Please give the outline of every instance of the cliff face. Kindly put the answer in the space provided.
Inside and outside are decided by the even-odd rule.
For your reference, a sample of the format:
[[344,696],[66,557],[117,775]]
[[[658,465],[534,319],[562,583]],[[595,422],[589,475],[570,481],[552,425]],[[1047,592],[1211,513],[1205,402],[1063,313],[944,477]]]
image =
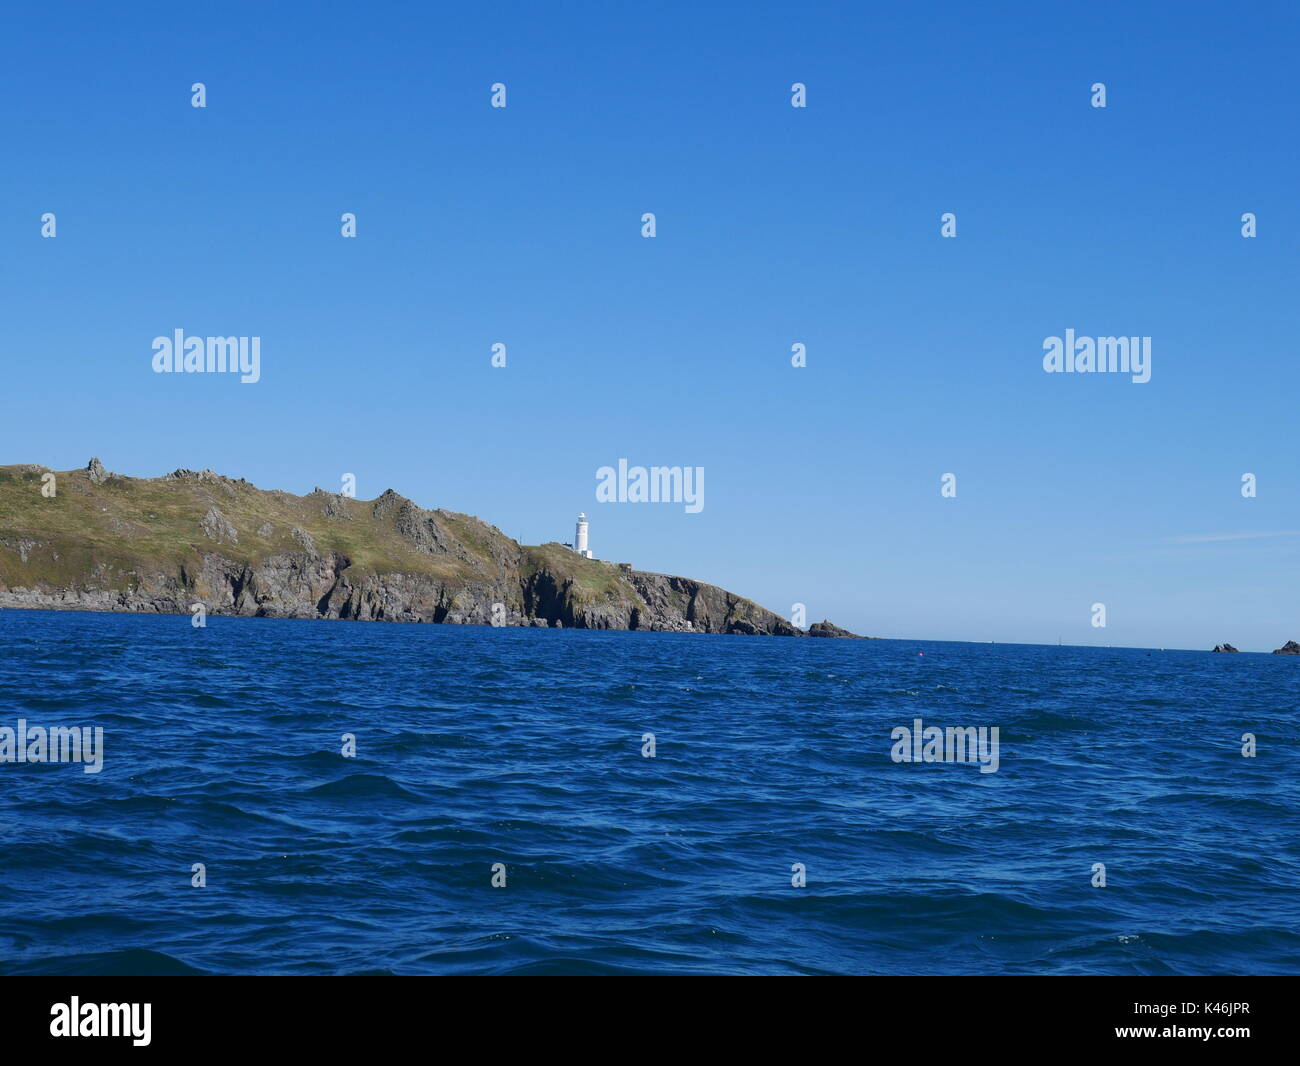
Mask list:
[[266,490],[210,472],[180,470],[159,479],[136,479],[109,473],[94,459],[85,471],[51,472],[40,466],[0,466],[0,607],[45,607],[186,614],[200,601],[211,614],[469,624],[527,625],[685,632],[805,635],[785,619],[741,597],[695,580],[650,573],[580,557],[560,544],[525,547],[469,514],[423,509],[391,490],[369,502],[317,490],[304,497]]

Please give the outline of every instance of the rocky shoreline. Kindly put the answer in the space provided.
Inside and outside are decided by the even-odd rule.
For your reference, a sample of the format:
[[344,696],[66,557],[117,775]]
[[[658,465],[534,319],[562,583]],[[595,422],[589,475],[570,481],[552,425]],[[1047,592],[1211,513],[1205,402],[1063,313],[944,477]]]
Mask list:
[[199,603],[208,614],[284,618],[310,618],[697,633],[851,638],[856,635],[824,621],[805,631],[754,602],[704,582],[581,557],[558,543],[525,547],[474,516],[422,508],[390,489],[369,502],[319,489],[301,497],[203,471],[179,470],[160,478],[129,478],[109,472],[94,458],[83,471],[54,472],[40,466],[0,466],[0,607],[190,614]]

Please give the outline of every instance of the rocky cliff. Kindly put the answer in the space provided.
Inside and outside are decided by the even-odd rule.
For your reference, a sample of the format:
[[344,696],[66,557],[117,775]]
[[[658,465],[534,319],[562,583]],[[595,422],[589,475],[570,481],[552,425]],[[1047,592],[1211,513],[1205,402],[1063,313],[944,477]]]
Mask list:
[[[87,610],[186,613],[201,602],[208,613],[231,615],[801,636],[807,634],[774,613],[713,585],[579,557],[560,543],[524,547],[476,517],[443,510],[426,510],[390,489],[370,502],[318,490],[301,497],[203,471],[180,470],[159,479],[130,478],[108,472],[96,458],[83,471],[55,472],[39,466],[0,466],[0,607],[74,608]],[[826,635],[852,635],[826,623],[814,627]]]

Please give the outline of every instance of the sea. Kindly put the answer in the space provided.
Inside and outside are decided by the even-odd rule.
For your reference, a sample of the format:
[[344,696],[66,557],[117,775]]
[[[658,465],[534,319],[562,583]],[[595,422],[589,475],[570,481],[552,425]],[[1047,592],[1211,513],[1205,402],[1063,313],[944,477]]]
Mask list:
[[[0,758],[10,730],[9,761],[0,761],[0,974],[1276,974],[1300,972],[1300,657],[1144,649],[700,635],[228,618],[84,613],[0,610]],[[996,767],[935,744],[929,759],[905,737],[919,728],[981,729],[997,742]],[[84,761],[18,761],[18,730],[76,728]]]

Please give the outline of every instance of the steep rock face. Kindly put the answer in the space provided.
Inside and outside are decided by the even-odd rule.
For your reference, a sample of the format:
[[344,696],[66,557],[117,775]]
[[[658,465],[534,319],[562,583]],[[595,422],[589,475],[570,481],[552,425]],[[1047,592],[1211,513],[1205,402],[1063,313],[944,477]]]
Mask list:
[[723,589],[691,579],[632,570],[625,573],[627,579],[644,604],[643,608],[634,607],[626,628],[662,629],[697,632],[784,635],[799,635],[800,631],[785,619]]
[[[579,557],[560,544],[523,547],[484,521],[456,512],[424,509],[390,489],[369,502],[317,489],[303,498],[212,473],[178,470],[160,479],[136,479],[108,473],[96,459],[86,469],[58,474],[57,496],[41,495],[42,466],[0,467],[0,606],[77,608],[88,610],[187,613],[199,602],[211,613],[250,616],[800,636],[804,632],[753,602],[706,583]],[[829,623],[818,623],[816,635],[853,636]]]

